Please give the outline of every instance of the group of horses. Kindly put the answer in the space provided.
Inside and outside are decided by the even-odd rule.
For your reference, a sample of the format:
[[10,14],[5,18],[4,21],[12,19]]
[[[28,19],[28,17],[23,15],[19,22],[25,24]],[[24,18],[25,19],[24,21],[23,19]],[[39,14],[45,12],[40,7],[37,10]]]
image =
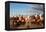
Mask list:
[[42,16],[37,15],[39,16],[35,17],[37,16],[29,16],[25,17],[23,16],[19,17],[15,16],[17,17],[11,17],[10,20],[10,25],[14,27],[19,27],[21,25],[25,25],[29,23],[39,25],[43,24],[44,20],[44,17]]

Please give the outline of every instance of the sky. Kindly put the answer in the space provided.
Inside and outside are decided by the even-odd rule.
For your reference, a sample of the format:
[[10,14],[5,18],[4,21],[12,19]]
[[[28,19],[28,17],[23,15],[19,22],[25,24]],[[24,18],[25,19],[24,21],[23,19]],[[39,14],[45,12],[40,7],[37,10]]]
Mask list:
[[43,5],[35,4],[28,4],[16,3],[10,3],[10,17],[15,16],[19,16],[19,15],[23,16],[21,15],[26,16],[31,16],[36,14],[40,15],[38,14],[43,14]]

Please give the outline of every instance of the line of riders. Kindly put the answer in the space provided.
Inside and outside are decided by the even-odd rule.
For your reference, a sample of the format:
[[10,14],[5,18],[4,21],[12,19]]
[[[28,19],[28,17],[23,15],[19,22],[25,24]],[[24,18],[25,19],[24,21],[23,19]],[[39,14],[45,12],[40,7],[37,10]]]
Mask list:
[[43,16],[36,15],[38,16],[30,16],[26,17],[22,16],[20,17],[15,16],[17,17],[12,17],[11,16],[10,21],[12,20],[12,22],[11,22],[14,27],[17,27],[21,25],[25,25],[27,23],[28,24],[29,23],[39,25],[43,24],[44,20]]

